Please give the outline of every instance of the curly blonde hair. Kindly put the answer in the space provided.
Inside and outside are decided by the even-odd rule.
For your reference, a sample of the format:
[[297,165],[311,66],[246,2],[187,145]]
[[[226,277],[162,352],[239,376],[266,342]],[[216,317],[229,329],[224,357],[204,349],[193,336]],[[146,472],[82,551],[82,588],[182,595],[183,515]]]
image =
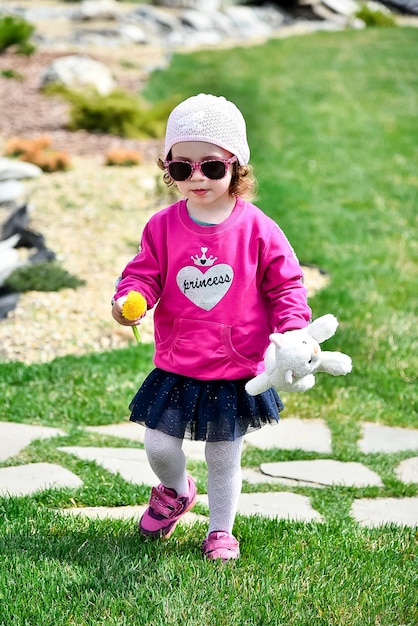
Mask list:
[[[233,170],[229,190],[230,195],[235,196],[239,196],[244,199],[250,200],[256,193],[257,182],[251,165],[240,165],[236,162],[232,164]],[[159,157],[157,164],[160,169],[164,171],[163,180],[168,187],[173,187],[176,183],[170,176],[164,165],[164,161]],[[171,157],[170,153],[167,156],[168,161]]]

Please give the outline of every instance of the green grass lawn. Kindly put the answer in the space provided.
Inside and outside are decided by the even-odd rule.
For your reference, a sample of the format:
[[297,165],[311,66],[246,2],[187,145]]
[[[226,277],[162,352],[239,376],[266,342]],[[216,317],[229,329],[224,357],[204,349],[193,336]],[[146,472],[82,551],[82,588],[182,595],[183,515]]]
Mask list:
[[[259,184],[257,204],[283,227],[302,262],[316,264],[331,274],[330,285],[309,300],[315,317],[331,312],[341,320],[336,336],[327,342],[326,349],[340,349],[353,357],[354,371],[347,378],[318,377],[316,387],[306,394],[285,395],[286,410],[282,417],[323,418],[333,433],[333,459],[362,462],[380,474],[384,486],[362,489],[291,489],[307,496],[326,521],[321,525],[238,517],[234,531],[241,543],[242,559],[226,566],[204,562],[198,549],[206,526],[179,527],[169,543],[142,542],[133,522],[83,520],[57,516],[52,509],[59,507],[133,504],[147,502],[148,488],[133,486],[96,465],[56,451],[59,445],[136,445],[87,433],[81,427],[123,421],[132,395],[152,364],[152,346],[60,359],[47,364],[0,363],[0,419],[60,427],[68,434],[55,440],[37,441],[2,466],[41,461],[60,463],[81,477],[84,484],[79,490],[49,490],[28,498],[0,499],[0,626],[128,624],[239,626],[291,625],[410,626],[418,625],[417,594],[417,530],[389,526],[372,530],[359,528],[348,515],[353,498],[418,496],[418,485],[400,483],[393,472],[397,464],[415,453],[362,454],[356,446],[361,421],[417,428],[417,319],[418,75],[416,68],[418,29],[388,28],[318,34],[273,41],[258,47],[174,55],[169,70],[152,75],[146,93],[154,101],[177,94],[179,100],[201,91],[224,95],[237,103],[247,120],[252,159]],[[248,468],[269,461],[321,458],[325,455],[295,451],[247,449],[243,461]],[[201,492],[205,489],[206,467],[196,462],[190,465]]]

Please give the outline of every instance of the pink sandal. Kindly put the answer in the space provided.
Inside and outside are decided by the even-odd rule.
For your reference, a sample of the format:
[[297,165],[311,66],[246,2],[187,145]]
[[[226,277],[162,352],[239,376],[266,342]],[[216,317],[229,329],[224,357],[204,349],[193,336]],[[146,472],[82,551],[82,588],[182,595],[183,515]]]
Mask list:
[[239,544],[236,538],[228,532],[222,531],[212,531],[203,542],[201,548],[203,553],[206,558],[215,560],[216,559],[220,559],[223,561],[239,558],[240,554],[239,549]]
[[193,507],[196,502],[196,486],[192,478],[188,475],[188,480],[189,490],[188,495],[178,497],[175,491],[166,487],[162,484],[152,488],[149,504],[139,523],[139,530],[141,534],[147,537],[168,539],[173,532],[180,518],[184,515]]

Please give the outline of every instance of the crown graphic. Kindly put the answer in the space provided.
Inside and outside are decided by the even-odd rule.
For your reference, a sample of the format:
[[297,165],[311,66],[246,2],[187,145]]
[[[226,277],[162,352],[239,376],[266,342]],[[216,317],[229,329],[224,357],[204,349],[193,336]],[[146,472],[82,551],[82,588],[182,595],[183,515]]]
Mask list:
[[213,257],[211,254],[209,258],[206,255],[207,250],[208,252],[208,247],[201,247],[202,256],[201,254],[200,258],[197,254],[191,257],[195,265],[200,266],[208,266],[208,267],[212,266],[217,259],[217,257]]

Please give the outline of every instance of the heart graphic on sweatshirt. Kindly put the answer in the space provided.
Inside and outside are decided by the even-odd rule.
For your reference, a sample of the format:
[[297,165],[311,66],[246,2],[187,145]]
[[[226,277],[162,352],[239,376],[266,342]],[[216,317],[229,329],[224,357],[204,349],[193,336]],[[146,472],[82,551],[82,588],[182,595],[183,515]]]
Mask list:
[[219,264],[211,267],[204,272],[193,266],[188,266],[183,268],[178,272],[176,280],[179,288],[186,297],[195,305],[204,310],[209,311],[221,301],[231,286],[234,274],[232,267],[226,264]]

